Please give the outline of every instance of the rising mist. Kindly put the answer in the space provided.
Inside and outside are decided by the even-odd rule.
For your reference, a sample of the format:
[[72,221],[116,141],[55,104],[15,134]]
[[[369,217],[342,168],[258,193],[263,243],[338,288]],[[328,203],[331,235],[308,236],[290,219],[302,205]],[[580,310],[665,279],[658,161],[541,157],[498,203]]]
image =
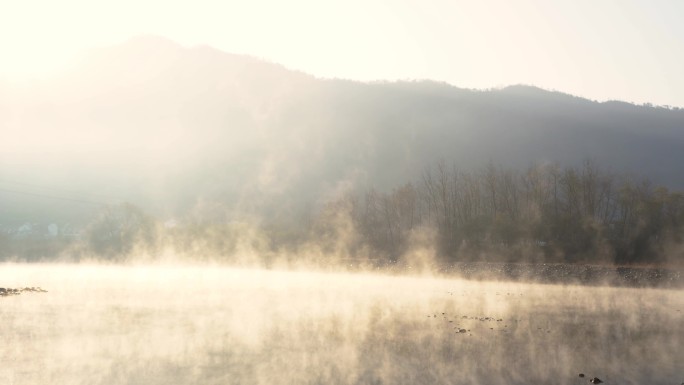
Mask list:
[[10,384],[158,384],[181,383],[224,384],[516,384],[541,383],[584,384],[595,375],[608,383],[680,384],[684,370],[681,358],[684,333],[681,265],[684,260],[684,151],[684,111],[678,108],[595,101],[524,85],[474,91],[431,81],[365,82],[319,78],[252,57],[225,53],[207,46],[185,47],[163,38],[145,37],[90,52],[72,69],[32,83],[0,82],[0,286],[10,288],[43,287],[47,292],[5,290],[0,298],[0,382]]
[[51,290],[0,299],[3,319],[0,378],[4,383],[21,385],[38,383],[145,384],[193,383],[212,384],[413,384],[436,383],[521,384],[544,382],[581,385],[594,375],[609,384],[674,384],[681,383],[684,299],[679,291],[538,285],[519,283],[477,282],[429,277],[401,277],[381,275],[270,271],[197,266],[4,265],[4,283],[15,285],[31,282]]

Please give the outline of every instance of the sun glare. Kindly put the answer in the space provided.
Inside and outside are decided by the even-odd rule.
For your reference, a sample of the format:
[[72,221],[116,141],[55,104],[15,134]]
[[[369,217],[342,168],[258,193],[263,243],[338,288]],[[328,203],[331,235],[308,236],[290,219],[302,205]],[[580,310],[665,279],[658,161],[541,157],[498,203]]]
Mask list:
[[3,58],[0,64],[0,75],[11,81],[25,81],[33,79],[43,79],[65,70],[74,64],[78,56],[77,52],[72,51],[46,44],[18,44],[14,47],[11,47],[3,53]]

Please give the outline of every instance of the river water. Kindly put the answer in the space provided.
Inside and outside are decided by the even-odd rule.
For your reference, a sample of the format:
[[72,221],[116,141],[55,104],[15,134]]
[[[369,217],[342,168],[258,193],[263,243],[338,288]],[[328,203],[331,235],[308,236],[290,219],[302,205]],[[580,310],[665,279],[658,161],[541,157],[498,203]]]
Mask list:
[[242,269],[214,266],[118,266],[51,264],[0,264],[0,287],[40,286],[49,292],[0,297],[0,384],[454,384],[524,384],[535,383],[586,384],[594,375],[609,384],[681,384],[684,380],[684,291],[670,290],[569,286],[470,281],[422,276],[394,276],[365,273],[344,273]]

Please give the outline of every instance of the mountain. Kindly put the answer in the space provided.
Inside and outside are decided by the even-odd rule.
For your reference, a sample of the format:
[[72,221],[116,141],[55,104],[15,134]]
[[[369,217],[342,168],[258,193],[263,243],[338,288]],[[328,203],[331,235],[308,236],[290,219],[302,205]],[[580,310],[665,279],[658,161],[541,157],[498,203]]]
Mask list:
[[[684,110],[632,105],[624,102],[598,102],[529,86],[515,86],[491,90],[470,90],[430,81],[364,83],[337,79],[321,79],[255,58],[230,54],[205,46],[187,48],[166,39],[148,36],[133,39],[120,45],[88,52],[78,67],[47,80],[26,84],[0,83],[0,127],[6,140],[0,142],[0,189],[20,191],[0,194],[0,209],[6,216],[21,217],[26,206],[54,207],[55,202],[21,193],[67,197],[102,202],[117,200],[132,201],[161,216],[182,216],[200,210],[215,214],[215,204],[230,208],[224,213],[254,212],[286,217],[348,188],[363,190],[372,187],[384,190],[418,179],[425,168],[442,159],[467,170],[490,162],[521,169],[536,163],[580,164],[586,158],[615,173],[630,173],[674,189],[684,189]],[[63,211],[74,211],[65,202]]]

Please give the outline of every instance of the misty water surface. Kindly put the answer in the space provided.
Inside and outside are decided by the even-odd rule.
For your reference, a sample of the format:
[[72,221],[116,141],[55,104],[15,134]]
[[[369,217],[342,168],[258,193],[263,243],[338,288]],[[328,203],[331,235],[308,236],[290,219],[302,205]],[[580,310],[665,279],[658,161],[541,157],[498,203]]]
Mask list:
[[680,384],[684,379],[684,296],[678,291],[482,282],[424,277],[403,277],[356,273],[290,272],[191,266],[182,267],[57,265],[2,265],[0,272],[3,287],[40,286],[50,291],[0,298],[0,384],[467,384],[587,383],[590,377],[597,376],[609,384]]

